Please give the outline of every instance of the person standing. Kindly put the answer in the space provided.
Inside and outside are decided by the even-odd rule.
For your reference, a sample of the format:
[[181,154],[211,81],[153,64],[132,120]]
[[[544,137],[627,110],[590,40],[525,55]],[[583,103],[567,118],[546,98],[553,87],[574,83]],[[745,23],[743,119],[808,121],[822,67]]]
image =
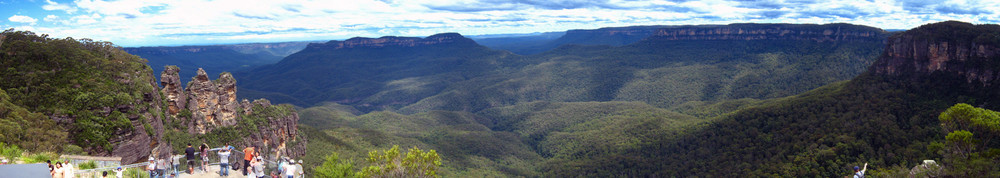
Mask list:
[[220,169],[219,174],[222,176],[228,176],[229,168],[229,156],[231,155],[231,151],[229,150],[228,143],[227,146],[221,149],[218,153],[220,160]]
[[48,166],[50,173],[50,175],[54,175],[54,166],[51,162],[51,160],[46,160],[46,162]]
[[209,161],[208,150],[211,148],[205,143],[203,143],[200,147],[200,155],[202,159],[201,166],[201,167],[204,172],[208,172],[207,167],[208,169]]
[[147,172],[148,170],[149,176],[151,178],[156,178],[158,174],[154,171],[156,171],[156,164],[155,160],[151,155],[148,160],[149,162],[146,168]]
[[123,168],[119,166],[120,167],[116,167],[118,168],[114,170],[115,173],[117,178],[123,178],[123,172],[124,172]]
[[867,167],[868,163],[865,163],[863,169],[859,169],[858,165],[857,167],[856,165],[854,168],[855,173],[853,177],[856,178],[863,178],[865,177],[864,173],[865,174]]
[[193,174],[194,167],[195,165],[195,161],[197,158],[195,155],[195,149],[193,148],[192,147],[190,143],[189,144],[188,142],[187,147],[185,150],[185,156],[187,160],[187,164],[189,172],[187,173],[192,174]]
[[64,178],[64,171],[63,166],[61,162],[56,162],[53,173],[52,172],[52,177],[55,178]]
[[158,176],[159,177],[166,177],[166,173],[165,170],[167,167],[167,161],[166,161],[163,159],[157,159],[156,162],[156,169],[154,170]]
[[68,161],[64,161],[64,166],[63,164],[64,170],[64,177],[69,177],[71,178],[76,176],[74,176],[75,172],[75,167]]
[[281,158],[280,160],[279,158],[279,163],[276,168],[277,168],[278,172],[278,175],[283,175],[287,172],[285,172],[285,167],[288,163],[287,162],[288,158]]
[[284,169],[286,173],[285,172],[285,177],[288,178],[295,178],[296,173],[296,168],[294,160],[292,160],[288,163],[290,164],[286,164]]
[[302,166],[303,163],[304,165],[304,163],[301,159],[296,162],[295,166],[297,178],[304,178],[304,170]]
[[244,172],[247,177],[248,178],[257,178],[256,174],[255,176],[256,171],[253,169],[256,168],[252,165],[255,165],[257,162],[257,160],[253,158],[250,159],[252,160],[248,163],[244,165]]
[[243,175],[248,175],[248,171],[251,167],[251,164],[250,164],[254,157],[254,154],[255,148],[251,146],[244,149],[243,152],[245,154],[244,158],[243,171]]
[[265,167],[263,158],[261,156],[257,156],[256,159],[258,160],[254,166],[254,170],[256,170],[256,172],[257,178],[263,178],[267,176],[265,173],[265,171],[266,167]]

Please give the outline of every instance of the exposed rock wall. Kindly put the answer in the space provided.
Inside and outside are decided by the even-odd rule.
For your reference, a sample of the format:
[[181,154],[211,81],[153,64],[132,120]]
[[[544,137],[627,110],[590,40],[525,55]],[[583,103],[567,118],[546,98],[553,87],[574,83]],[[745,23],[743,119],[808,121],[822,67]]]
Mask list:
[[[104,108],[105,112],[110,113],[113,109],[123,113],[128,113],[131,111],[137,111],[138,115],[127,115],[128,119],[131,121],[133,129],[127,132],[116,133],[120,137],[115,137],[108,141],[114,144],[110,155],[122,157],[122,162],[127,163],[142,162],[151,155],[160,158],[167,158],[169,153],[160,150],[170,150],[169,145],[163,142],[164,130],[163,118],[162,101],[163,97],[158,90],[153,90],[148,93],[143,93],[143,97],[138,101],[132,103],[140,103],[136,105],[121,105],[114,108]],[[132,79],[125,82],[133,82],[137,85],[147,85],[155,87],[156,83],[152,73],[139,73],[133,75],[149,75],[143,78],[149,79],[148,81],[138,80],[141,77],[128,77]],[[99,153],[98,156],[107,156],[104,151],[91,150],[90,153]],[[152,133],[147,132],[146,126],[149,126]]]
[[[294,109],[289,106],[272,106],[269,100],[263,99],[259,99],[252,102],[244,99],[240,104],[242,110],[241,115],[255,117],[262,117],[266,119],[266,124],[257,126],[259,127],[247,137],[234,144],[245,147],[248,146],[255,146],[263,153],[271,155],[280,155],[294,157],[300,157],[305,155],[306,147],[306,143],[305,136],[299,135],[297,128],[299,118]],[[265,113],[285,113],[274,115],[255,113],[254,109],[266,109]]]
[[723,26],[684,26],[659,29],[651,38],[662,40],[808,40],[820,42],[847,41],[883,41],[887,32],[876,28],[845,24],[808,25],[806,24],[799,25],[787,24],[734,24]]
[[[890,37],[884,53],[871,69],[874,73],[895,76],[911,76],[916,78],[936,74],[959,76],[965,79],[969,83],[979,83],[985,86],[995,85],[1000,74],[1000,70],[996,70],[1000,65],[1000,49],[996,44],[1000,43],[997,37],[1000,33],[1000,29],[995,25],[975,25],[962,22],[950,21],[925,25],[897,35]],[[955,28],[948,31],[967,32],[954,34],[938,34],[938,28]]]
[[165,96],[165,99],[167,104],[168,114],[175,115],[179,113],[181,109],[186,108],[187,95],[184,92],[181,81],[179,77],[179,68],[175,66],[166,66],[164,71],[161,74],[161,78],[160,85],[163,87],[161,91]]

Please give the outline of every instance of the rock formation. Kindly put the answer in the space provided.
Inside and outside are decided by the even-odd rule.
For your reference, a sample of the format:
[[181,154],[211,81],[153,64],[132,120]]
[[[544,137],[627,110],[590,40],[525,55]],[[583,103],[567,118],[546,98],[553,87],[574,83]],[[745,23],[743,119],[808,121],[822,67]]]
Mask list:
[[179,76],[179,68],[175,66],[166,66],[164,71],[161,74],[161,80],[160,85],[163,87],[161,91],[165,96],[165,99],[167,104],[168,114],[175,115],[179,113],[181,109],[186,108],[187,95],[184,92]]
[[217,81],[211,81],[204,70],[199,68],[196,75],[188,85],[186,90],[189,98],[187,105],[193,116],[193,124],[190,132],[203,134],[211,131],[213,127],[230,126],[235,125],[235,110],[237,106],[235,80],[230,73],[221,73]]
[[[210,80],[204,70],[199,68],[197,74],[187,86],[185,90],[179,90],[178,77],[178,68],[169,65],[164,71],[161,77],[161,84],[169,106],[178,106],[179,110],[175,112],[171,109],[168,113],[176,117],[190,117],[182,118],[189,134],[206,134],[217,128],[231,126],[250,127],[244,130],[253,130],[240,140],[231,140],[232,145],[239,147],[257,146],[264,152],[283,155],[300,156],[305,155],[305,138],[297,134],[298,115],[291,106],[273,106],[267,99],[259,99],[252,102],[246,100],[238,101],[236,95],[236,81],[230,73],[221,73],[216,81]],[[249,119],[260,119],[264,123],[250,123],[254,121],[246,121],[249,125],[237,125],[241,119]],[[181,116],[185,111],[190,112],[190,116]]]
[[[288,155],[293,157],[297,157],[305,155],[306,147],[305,135],[300,135],[297,129],[298,121],[298,115],[291,106],[272,106],[269,100],[263,99],[259,99],[252,102],[245,99],[239,104],[242,109],[241,115],[256,117],[264,117],[267,123],[260,126],[246,138],[235,143],[235,145],[246,146],[255,146],[262,150],[261,153],[268,153],[271,155]],[[278,115],[272,115],[255,113],[255,109],[260,110],[285,110],[290,114]],[[274,111],[256,111],[261,113],[276,112]]]
[[[963,78],[968,83],[976,83],[981,86],[988,86],[995,85],[1000,74],[1000,70],[995,70],[1000,64],[1000,46],[996,45],[1000,42],[1000,26],[994,25],[975,25],[967,23],[954,21],[938,23],[925,25],[890,37],[884,53],[871,69],[874,73],[895,76],[908,76],[916,78],[937,74]],[[947,33],[939,33],[944,28],[949,28]]]

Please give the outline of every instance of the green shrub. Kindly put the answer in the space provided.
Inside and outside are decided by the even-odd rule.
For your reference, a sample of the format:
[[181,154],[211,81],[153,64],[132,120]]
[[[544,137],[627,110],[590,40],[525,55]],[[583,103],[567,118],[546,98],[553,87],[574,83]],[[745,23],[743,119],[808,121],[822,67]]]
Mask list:
[[80,147],[76,145],[68,144],[70,145],[67,145],[63,146],[63,150],[62,153],[65,154],[84,154],[83,148]]
[[97,166],[96,162],[92,161],[88,161],[77,165],[77,169],[80,170],[94,169],[98,167]]
[[55,153],[51,152],[41,152],[43,153],[39,153],[27,155],[21,157],[21,160],[28,164],[33,163],[44,163],[44,162],[52,160],[53,161],[59,157],[59,155]]
[[314,170],[315,175],[319,177],[328,178],[344,178],[355,177],[354,167],[354,163],[349,160],[345,161],[340,159],[338,153],[333,153],[325,157],[325,162],[320,166],[316,167]]
[[21,157],[21,154],[24,152],[18,146],[14,145],[8,145],[4,143],[0,142],[0,156],[6,158],[12,162],[14,161],[13,159]]

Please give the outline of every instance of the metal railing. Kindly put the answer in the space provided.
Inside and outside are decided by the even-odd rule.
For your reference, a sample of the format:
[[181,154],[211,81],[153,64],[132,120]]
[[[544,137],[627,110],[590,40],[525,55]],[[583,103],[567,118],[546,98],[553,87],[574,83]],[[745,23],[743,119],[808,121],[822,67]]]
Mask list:
[[[186,174],[187,165],[186,160],[180,159],[186,156],[184,155],[172,155],[168,161],[166,166],[162,174],[169,175],[171,172],[177,175]],[[113,177],[116,173],[112,170],[118,169],[117,165],[112,167],[106,167],[82,170],[76,170],[74,173],[76,177],[87,178],[92,178],[101,177],[101,174],[105,171],[109,172],[109,177]],[[150,164],[148,162],[144,162],[121,166],[125,172],[130,172],[137,169],[140,177],[148,177],[148,171],[144,168]],[[245,169],[246,165],[242,165],[244,152],[233,149],[229,158],[229,165],[231,170],[234,165],[239,164],[241,169]],[[264,160],[268,171],[275,170],[275,168],[279,163],[271,160],[277,160],[277,158],[270,158],[265,157]],[[208,154],[209,162],[208,166],[218,166],[221,162],[220,157],[216,154]],[[197,158],[196,165],[200,167],[202,162],[200,152],[196,152],[195,154]],[[224,148],[220,147],[207,150],[210,152],[217,152]],[[230,174],[242,174],[242,171],[230,170]],[[200,168],[196,167],[195,171],[201,170]]]

